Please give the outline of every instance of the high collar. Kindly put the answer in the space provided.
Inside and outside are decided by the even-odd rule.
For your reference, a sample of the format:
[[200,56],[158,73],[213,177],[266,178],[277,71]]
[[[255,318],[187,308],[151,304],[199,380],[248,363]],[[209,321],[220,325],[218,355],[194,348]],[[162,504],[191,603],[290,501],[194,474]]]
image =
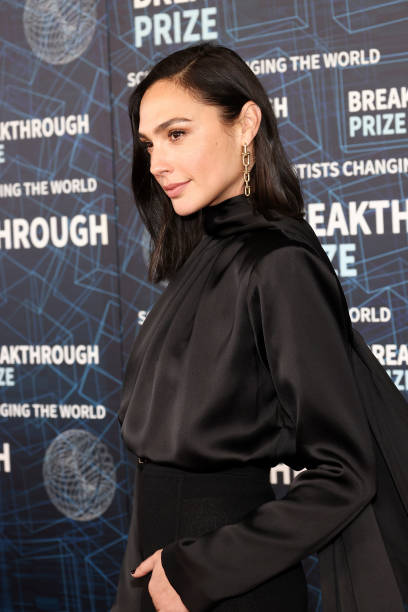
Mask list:
[[225,237],[235,234],[269,227],[276,226],[276,223],[283,220],[285,216],[275,211],[270,211],[271,219],[268,219],[254,208],[253,200],[242,194],[224,200],[216,205],[208,206],[202,209],[204,231],[211,236],[217,237]]
[[[213,237],[221,238],[254,230],[269,229],[277,230],[291,240],[310,249],[323,259],[334,275],[337,276],[335,271],[326,252],[312,227],[305,218],[297,218],[286,215],[274,209],[268,209],[268,218],[254,208],[252,199],[241,194],[227,199],[215,205],[206,207],[202,209],[204,232]],[[349,309],[344,297],[344,308]]]

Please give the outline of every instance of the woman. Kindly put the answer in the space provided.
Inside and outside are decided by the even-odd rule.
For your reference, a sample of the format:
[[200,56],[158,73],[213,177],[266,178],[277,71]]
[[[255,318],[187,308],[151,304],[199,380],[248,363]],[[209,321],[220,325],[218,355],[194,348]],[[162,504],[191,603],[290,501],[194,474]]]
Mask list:
[[[323,550],[367,509],[376,495],[376,455],[351,359],[350,324],[345,299],[336,275],[313,231],[305,219],[300,187],[280,143],[275,119],[266,92],[242,59],[228,48],[205,44],[178,51],[157,64],[131,95],[129,106],[134,142],[132,182],[136,204],[152,239],[149,280],[171,280],[145,321],[128,361],[119,418],[125,443],[139,458],[139,471],[128,541],[114,611],[133,610],[171,612],[242,611],[307,612],[307,586],[301,562],[310,553]],[[275,500],[269,480],[270,467],[282,462],[300,471],[283,499]],[[394,607],[382,608],[373,585],[370,611],[403,610],[399,587],[384,555],[384,579]]]

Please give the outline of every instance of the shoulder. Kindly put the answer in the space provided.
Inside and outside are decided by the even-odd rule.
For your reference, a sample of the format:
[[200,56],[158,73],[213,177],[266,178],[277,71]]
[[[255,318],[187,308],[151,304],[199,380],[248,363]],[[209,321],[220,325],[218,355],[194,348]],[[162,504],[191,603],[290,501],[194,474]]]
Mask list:
[[310,238],[307,232],[286,232],[280,227],[271,227],[248,233],[245,238],[243,248],[244,253],[251,270],[251,274],[269,273],[285,268],[287,272],[295,272],[307,266],[315,266],[330,275],[336,275],[320,243]]
[[322,298],[324,302],[331,303],[337,310],[348,311],[347,302],[340,282],[335,271],[322,247],[316,248],[315,244],[307,238],[304,240],[296,238],[278,230],[265,229],[253,234],[248,240],[246,247],[249,264],[248,290],[247,295],[250,301],[254,295],[262,295],[271,300],[300,305],[306,301]]

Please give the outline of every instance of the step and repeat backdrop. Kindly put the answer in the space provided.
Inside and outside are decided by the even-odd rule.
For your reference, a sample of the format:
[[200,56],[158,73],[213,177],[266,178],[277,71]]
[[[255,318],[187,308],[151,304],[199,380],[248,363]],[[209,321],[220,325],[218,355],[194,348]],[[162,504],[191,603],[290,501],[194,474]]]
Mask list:
[[[145,318],[167,284],[152,285],[147,279],[149,236],[137,213],[130,190],[131,134],[127,111],[128,95],[158,60],[176,50],[206,40],[236,49],[263,83],[278,118],[282,140],[302,182],[309,221],[333,263],[345,290],[352,320],[399,390],[408,397],[408,181],[408,51],[405,43],[408,17],[408,0],[381,2],[374,0],[154,0],[4,0],[0,5],[0,610],[4,612],[39,610],[66,612],[108,611],[112,605],[126,541],[133,486],[134,464],[121,439],[117,416],[124,370],[131,346]],[[311,555],[303,562],[307,574],[311,612],[321,610],[317,556]],[[271,467],[271,481],[280,497],[296,474],[284,465]]]

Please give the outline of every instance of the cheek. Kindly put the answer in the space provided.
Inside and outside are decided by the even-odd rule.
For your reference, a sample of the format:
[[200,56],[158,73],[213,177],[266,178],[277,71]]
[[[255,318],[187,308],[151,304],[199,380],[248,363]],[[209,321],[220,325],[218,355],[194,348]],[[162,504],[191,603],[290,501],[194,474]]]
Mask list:
[[234,166],[233,152],[229,143],[222,139],[220,140],[214,139],[211,143],[207,150],[205,163],[207,167],[211,166],[216,173],[224,173],[229,172],[232,163]]
[[214,154],[212,160],[212,165],[217,176],[222,178],[227,181],[235,178],[241,173],[241,158],[240,153],[235,144],[230,141],[221,140],[218,144],[217,148],[214,150]]
[[200,181],[207,180],[211,177],[216,165],[217,155],[217,143],[212,141],[202,143],[193,147],[189,150],[184,158],[185,167],[191,174],[192,178]]
[[222,182],[229,181],[237,175],[240,171],[240,156],[229,139],[219,138],[217,133],[211,133],[204,139],[200,139],[200,144],[196,142],[186,149],[178,161],[178,168],[191,178],[202,187],[208,186]]

